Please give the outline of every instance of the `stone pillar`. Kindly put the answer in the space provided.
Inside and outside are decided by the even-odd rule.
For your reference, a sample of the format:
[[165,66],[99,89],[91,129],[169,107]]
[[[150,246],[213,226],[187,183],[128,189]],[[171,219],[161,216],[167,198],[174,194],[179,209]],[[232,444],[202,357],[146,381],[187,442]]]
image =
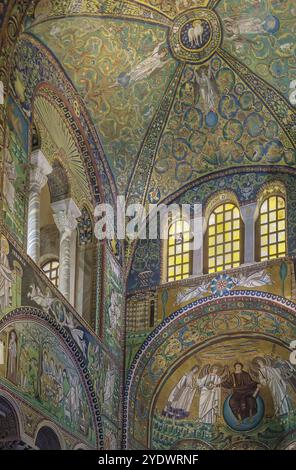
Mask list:
[[204,236],[206,229],[206,225],[203,217],[202,210],[202,204],[195,204],[195,210],[194,219],[192,220],[191,225],[192,231],[194,235],[193,256],[193,264],[192,275],[203,275],[203,261],[204,255],[203,250],[204,240]]
[[32,167],[30,173],[30,175],[28,209],[28,218],[27,241],[27,253],[37,264],[40,257],[40,195],[42,188],[47,184],[47,176],[52,172],[52,168],[41,151],[36,149],[31,156],[31,161]]
[[257,202],[241,206],[240,209],[242,218],[245,225],[245,241],[244,260],[244,264],[250,264],[255,262],[255,226],[256,220],[258,216],[258,208]]
[[[75,262],[75,253],[73,250],[74,245],[73,241],[76,235],[77,220],[81,215],[80,210],[72,199],[68,199],[60,201],[51,204],[54,219],[60,234],[60,244],[59,267],[59,289],[67,300],[71,301],[74,294],[74,292],[71,292],[71,279],[73,279]],[[73,282],[72,284],[72,291],[73,291]]]

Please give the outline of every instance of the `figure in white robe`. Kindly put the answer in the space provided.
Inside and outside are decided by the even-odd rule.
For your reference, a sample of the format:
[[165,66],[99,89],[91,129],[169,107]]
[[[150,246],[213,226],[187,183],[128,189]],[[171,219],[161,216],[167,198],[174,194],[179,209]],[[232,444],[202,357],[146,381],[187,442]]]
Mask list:
[[249,34],[255,35],[264,33],[266,32],[264,28],[264,22],[260,18],[256,17],[227,17],[224,21],[225,30],[227,35],[233,39],[241,38],[242,35]]
[[104,401],[105,405],[111,406],[113,401],[113,397],[115,385],[115,380],[116,378],[115,373],[115,369],[110,365],[109,364],[106,374],[105,382],[104,387]]
[[286,382],[283,380],[280,369],[265,364],[263,360],[258,359],[257,363],[259,367],[259,380],[262,385],[268,387],[271,393],[273,400],[275,411],[275,416],[281,416],[289,413],[293,408],[291,401],[288,394]]
[[11,297],[11,289],[13,281],[13,272],[10,267],[8,258],[9,250],[9,245],[6,238],[2,237],[1,240],[0,264],[0,311],[2,311],[10,305]]
[[197,391],[197,379],[196,375],[199,369],[199,366],[194,366],[188,373],[184,375],[173,389],[169,396],[168,401],[163,411],[163,416],[169,417],[175,419],[183,419],[189,416],[192,403],[194,398]]
[[27,295],[27,297],[41,307],[44,311],[48,313],[51,306],[55,299],[56,298],[52,296],[50,289],[47,287],[44,295],[38,285],[34,284],[30,286],[30,290]]
[[125,88],[131,84],[149,77],[154,71],[163,67],[167,61],[169,56],[167,47],[161,44],[156,46],[151,55],[146,59],[141,62],[137,65],[128,73],[121,73],[117,79],[117,83],[114,86],[122,85]]
[[111,297],[111,303],[109,309],[109,315],[110,325],[111,329],[112,329],[119,334],[120,323],[121,309],[121,299],[120,295],[116,292],[112,292]]
[[4,363],[4,344],[2,340],[0,340],[0,365],[3,365]]
[[202,67],[195,72],[195,81],[199,88],[201,97],[204,107],[206,111],[215,111],[215,102],[218,95],[218,91],[216,82],[214,77],[212,71],[211,67],[205,68],[207,67]]
[[6,155],[6,159],[4,163],[3,182],[3,194],[9,208],[12,212],[14,210],[15,196],[15,182],[17,178],[16,170],[15,165],[11,156],[7,149]]
[[218,374],[218,367],[213,366],[208,374],[198,380],[198,385],[200,389],[199,410],[199,421],[203,423],[212,425],[216,423],[217,418],[221,413],[221,389],[219,386],[221,383],[221,378]]
[[292,80],[294,81],[291,81],[290,86],[289,99],[290,103],[294,106],[296,106],[296,80]]
[[7,370],[7,379],[14,383],[15,384],[17,384],[17,337],[16,333],[13,329],[10,333],[9,337],[8,348]]

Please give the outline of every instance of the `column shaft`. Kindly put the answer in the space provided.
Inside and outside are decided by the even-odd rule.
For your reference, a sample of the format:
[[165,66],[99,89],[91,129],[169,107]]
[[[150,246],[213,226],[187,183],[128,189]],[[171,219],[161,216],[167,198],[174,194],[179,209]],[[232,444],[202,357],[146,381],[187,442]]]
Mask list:
[[257,203],[250,203],[252,204],[245,205],[240,207],[241,213],[245,226],[245,239],[244,260],[244,264],[248,264],[256,262],[255,261],[255,226],[257,215],[258,210]]
[[28,208],[28,231],[27,252],[30,257],[37,263],[40,257],[40,193],[35,191],[31,191],[29,195]]
[[70,294],[71,266],[71,232],[65,231],[61,233],[60,248],[60,254],[59,277],[59,288],[62,294],[70,301]]

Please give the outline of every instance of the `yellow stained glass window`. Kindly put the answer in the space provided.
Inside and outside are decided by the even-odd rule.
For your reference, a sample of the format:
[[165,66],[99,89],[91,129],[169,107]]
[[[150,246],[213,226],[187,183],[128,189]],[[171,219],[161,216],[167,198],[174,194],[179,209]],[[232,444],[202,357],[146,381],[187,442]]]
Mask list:
[[168,246],[169,257],[168,255],[167,273],[168,273],[167,279],[169,282],[188,278],[191,273],[191,262],[192,254],[190,248],[191,232],[189,223],[183,220],[179,220],[172,223],[169,229]]
[[241,244],[240,236],[241,230],[241,220],[239,210],[234,204],[226,203],[227,204],[222,204],[213,211],[209,219],[208,234],[208,272],[210,273],[217,272],[236,267],[240,265]]
[[271,196],[264,201],[261,206],[259,219],[260,231],[260,259],[261,261],[283,257],[286,255],[286,204],[285,199],[281,196]]

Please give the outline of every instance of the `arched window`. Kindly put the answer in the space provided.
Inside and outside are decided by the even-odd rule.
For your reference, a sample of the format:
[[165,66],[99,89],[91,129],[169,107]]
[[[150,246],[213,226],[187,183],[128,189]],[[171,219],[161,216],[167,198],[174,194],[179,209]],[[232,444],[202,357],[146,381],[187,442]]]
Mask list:
[[58,287],[59,281],[59,263],[57,260],[53,259],[51,260],[46,262],[42,267],[42,269],[46,275],[55,286]]
[[273,195],[264,200],[260,208],[259,222],[260,240],[260,261],[284,257],[286,254],[286,202],[284,197],[277,195]]
[[169,226],[168,247],[168,251],[167,278],[168,282],[185,279],[190,276],[192,267],[192,253],[190,249],[191,233],[189,223],[183,220],[176,220]]
[[220,204],[220,205],[213,210],[209,218],[207,234],[207,258],[208,272],[212,273],[228,269],[237,267],[241,264],[242,240],[242,223],[239,210],[233,203],[227,203]]

